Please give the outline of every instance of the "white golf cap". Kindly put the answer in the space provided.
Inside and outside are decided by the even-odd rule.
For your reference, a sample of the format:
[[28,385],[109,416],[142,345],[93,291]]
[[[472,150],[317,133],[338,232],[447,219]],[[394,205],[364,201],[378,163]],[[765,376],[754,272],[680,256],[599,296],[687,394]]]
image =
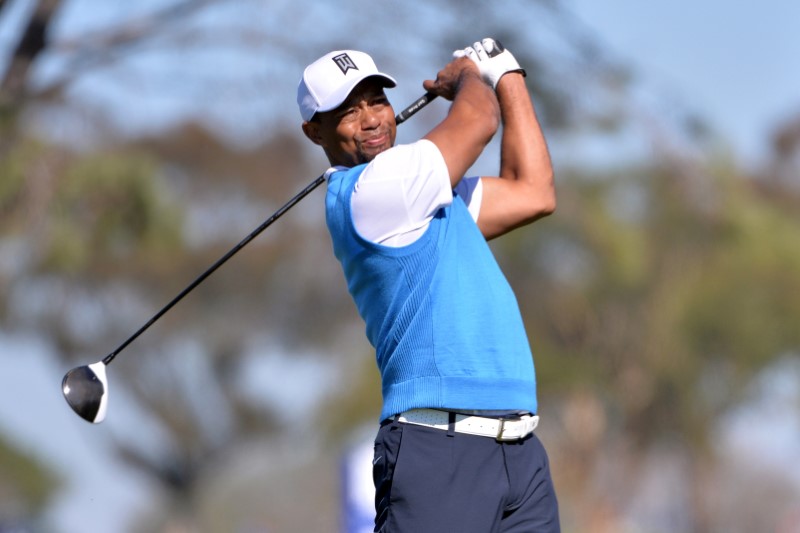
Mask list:
[[309,121],[315,113],[333,110],[343,103],[356,85],[365,79],[373,76],[381,78],[385,87],[396,87],[396,82],[392,77],[380,72],[371,57],[364,52],[349,50],[341,50],[328,53],[306,67],[297,89],[297,100],[303,121]]

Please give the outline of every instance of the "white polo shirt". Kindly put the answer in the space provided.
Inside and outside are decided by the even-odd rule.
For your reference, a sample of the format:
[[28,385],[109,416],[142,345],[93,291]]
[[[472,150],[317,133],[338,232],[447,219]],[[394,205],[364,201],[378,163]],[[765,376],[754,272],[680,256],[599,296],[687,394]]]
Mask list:
[[439,209],[452,203],[453,193],[458,194],[467,205],[473,219],[477,221],[482,197],[482,185],[479,177],[463,178],[452,190],[448,171],[443,157],[434,143],[423,139],[412,144],[399,145],[378,155],[364,170],[359,178],[352,195],[351,208],[354,226],[361,236],[369,241],[392,247],[400,247],[412,243],[424,233],[433,217]]

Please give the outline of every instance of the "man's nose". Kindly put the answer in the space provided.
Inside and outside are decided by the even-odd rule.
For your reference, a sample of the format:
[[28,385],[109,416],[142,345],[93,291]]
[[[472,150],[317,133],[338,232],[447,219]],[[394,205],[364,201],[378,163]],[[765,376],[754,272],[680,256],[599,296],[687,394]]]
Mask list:
[[370,106],[366,106],[362,114],[362,128],[369,129],[374,128],[380,125],[380,117],[378,113]]

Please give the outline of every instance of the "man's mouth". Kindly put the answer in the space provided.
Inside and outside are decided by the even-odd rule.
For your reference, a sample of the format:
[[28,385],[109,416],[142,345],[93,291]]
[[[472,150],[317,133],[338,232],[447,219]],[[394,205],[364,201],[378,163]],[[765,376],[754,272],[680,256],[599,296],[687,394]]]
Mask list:
[[389,137],[387,133],[377,135],[361,141],[361,144],[366,147],[371,148],[379,147],[385,145],[388,141]]

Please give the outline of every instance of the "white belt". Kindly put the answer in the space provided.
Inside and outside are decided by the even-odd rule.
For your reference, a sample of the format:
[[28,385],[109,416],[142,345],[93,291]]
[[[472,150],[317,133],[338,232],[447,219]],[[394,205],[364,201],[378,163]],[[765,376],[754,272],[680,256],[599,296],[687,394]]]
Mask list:
[[[539,420],[539,416],[523,415],[517,418],[489,418],[459,414],[455,414],[454,432],[491,437],[499,441],[510,441],[522,439],[532,433],[537,426]],[[449,412],[431,409],[414,409],[399,414],[396,418],[398,422],[425,426],[443,430],[449,430]]]

